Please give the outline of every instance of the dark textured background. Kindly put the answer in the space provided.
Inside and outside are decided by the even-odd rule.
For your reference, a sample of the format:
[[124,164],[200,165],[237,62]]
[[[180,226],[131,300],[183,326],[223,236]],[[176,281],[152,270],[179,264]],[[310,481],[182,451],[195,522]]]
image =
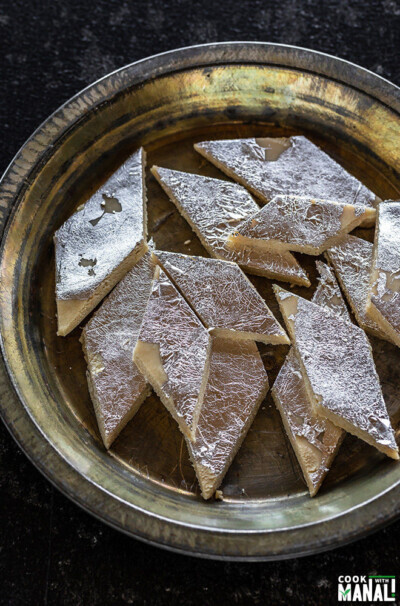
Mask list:
[[[223,1],[193,2],[182,0],[121,1],[113,0],[36,0],[0,0],[1,95],[0,100],[0,171],[4,170],[18,149],[39,123],[77,91],[108,72],[145,56],[182,46],[213,41],[236,40],[274,41],[308,47],[340,56],[372,70],[400,85],[400,2],[393,0],[312,1],[292,0]],[[117,533],[84,513],[55,490],[31,465],[0,423],[0,605],[58,605],[181,604],[194,606],[248,604],[276,605],[283,604],[337,604],[337,575],[342,574],[400,574],[400,522],[366,539],[324,555],[277,563],[245,564],[210,562],[176,555],[148,546]]]

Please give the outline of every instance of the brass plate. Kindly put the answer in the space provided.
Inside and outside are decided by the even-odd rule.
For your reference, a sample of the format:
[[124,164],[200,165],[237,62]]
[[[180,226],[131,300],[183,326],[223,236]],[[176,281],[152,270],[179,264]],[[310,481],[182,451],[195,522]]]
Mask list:
[[[298,48],[259,43],[227,43],[188,48],[160,55],[123,68],[82,91],[46,121],[19,152],[5,174],[0,187],[2,227],[9,216],[2,244],[0,302],[2,348],[6,369],[1,361],[1,410],[5,423],[32,461],[63,492],[100,519],[133,536],[175,550],[207,557],[234,559],[279,559],[320,551],[348,542],[392,520],[400,511],[400,466],[355,438],[348,436],[318,497],[310,498],[270,397],[264,403],[223,484],[224,502],[202,502],[180,433],[156,397],[149,398],[108,454],[101,445],[85,380],[85,366],[77,330],[65,338],[56,336],[52,233],[138,145],[146,146],[149,163],[225,178],[191,149],[193,141],[210,138],[281,135],[304,133],[328,151],[383,198],[399,197],[400,96],[397,88],[369,72],[338,59]],[[206,254],[198,240],[150,175],[148,175],[149,225],[157,246],[170,250]],[[399,437],[400,407],[400,349],[375,340],[376,360],[390,413]],[[262,353],[272,383],[288,348],[263,347]],[[277,309],[268,279],[252,280],[276,313]],[[302,262],[316,281],[313,259],[302,257]],[[314,289],[295,289],[309,298]]]

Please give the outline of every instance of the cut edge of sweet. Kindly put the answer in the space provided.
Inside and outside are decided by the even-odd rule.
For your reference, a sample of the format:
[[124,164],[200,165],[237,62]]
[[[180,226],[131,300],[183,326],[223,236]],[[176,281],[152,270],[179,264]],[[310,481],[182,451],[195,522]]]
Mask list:
[[[174,420],[185,437],[193,443],[195,440],[196,428],[205,389],[204,378],[207,373],[207,363],[203,373],[203,377],[195,410],[193,412],[192,421],[190,425],[186,422],[182,415],[178,414],[174,400],[166,395],[162,388],[168,378],[165,374],[164,380],[161,384],[160,378],[160,374],[165,373],[160,358],[159,350],[156,352],[155,348],[159,348],[158,343],[147,343],[138,339],[133,354],[133,360],[140,371],[146,380],[152,387]],[[155,372],[150,369],[151,363],[160,365],[160,373]],[[196,419],[195,418],[196,408],[197,410]],[[210,357],[208,352],[207,360]]]
[[323,418],[327,419],[335,425],[343,429],[349,433],[371,445],[391,458],[397,459],[399,458],[398,451],[384,446],[373,440],[368,432],[361,430],[345,419],[340,415],[333,413],[322,404],[320,396],[313,391],[308,375],[296,345],[294,345],[297,358],[301,366],[305,386],[314,414]]
[[349,433],[359,438],[394,460],[399,460],[399,450],[381,444],[373,439],[368,432],[357,428],[341,416],[325,408],[316,396],[314,401],[315,403],[316,413],[328,419],[335,425],[342,428]]
[[[356,307],[352,298],[342,277],[341,272],[337,270],[336,264],[331,255],[329,248],[324,254],[329,263],[333,268],[336,276],[341,288],[345,295],[346,299],[349,304],[351,309],[358,324],[361,328],[373,336],[387,341],[393,343],[394,342],[390,337],[383,329],[380,331],[375,329],[363,320],[360,315],[360,310]],[[367,311],[367,314],[379,327],[379,323],[371,317]],[[400,344],[400,337],[399,342]]]
[[[248,277],[247,277],[243,271],[243,276],[249,287],[262,302],[267,313],[275,322],[281,333],[280,335],[270,335],[266,337],[270,339],[268,341],[261,339],[260,340],[265,343],[278,344],[290,344],[290,340],[287,335],[285,330],[270,309],[266,302],[261,296],[256,288]],[[251,333],[243,333],[246,334],[253,334]]]
[[[291,319],[287,315],[283,307],[278,293],[283,290],[278,285],[273,285],[274,292],[276,296],[279,306],[292,342],[293,347],[299,363],[300,364],[305,386],[314,414],[327,419],[337,426],[343,429],[349,433],[361,439],[389,457],[396,460],[400,458],[398,446],[396,450],[381,444],[373,439],[369,433],[356,427],[341,416],[324,407],[321,401],[321,397],[313,391],[306,369],[299,351],[297,345]],[[291,296],[297,297],[297,295],[290,293]]]
[[[318,450],[314,445],[309,442],[305,436],[296,436],[288,422],[288,415],[282,404],[282,400],[276,387],[276,380],[271,391],[274,401],[281,415],[283,424],[300,466],[311,496],[315,496],[319,490],[337,454],[346,434],[341,428],[334,427],[340,434],[334,449],[324,461],[324,469],[318,482],[312,482],[311,473],[306,465],[306,457],[304,451],[299,442],[301,438],[306,441],[307,447],[311,452],[315,449]],[[326,284],[333,285],[338,291],[334,296],[340,296],[343,306],[347,309],[332,269],[320,261],[316,261],[316,265],[319,275],[319,283],[312,299],[313,302],[317,302],[316,297],[324,292]],[[285,361],[279,372],[277,379],[283,374],[292,373],[291,364],[291,357],[297,358],[295,351],[290,349]],[[312,411],[310,399],[306,390],[307,400]],[[350,321],[350,316],[345,318],[341,315],[342,319],[346,321]],[[302,372],[301,378],[304,387],[304,380]],[[321,464],[318,469],[321,471]]]
[[97,391],[95,387],[90,369],[89,357],[86,342],[86,333],[84,329],[79,340],[81,344],[87,366],[86,375],[88,386],[88,388],[96,418],[99,431],[104,445],[106,449],[110,448],[112,444],[124,428],[137,412],[144,401],[151,394],[151,389],[149,385],[145,385],[127,413],[123,416],[111,432],[107,432],[105,428],[104,417],[100,403],[97,396]]
[[[249,191],[265,203],[267,203],[273,198],[269,198],[243,178],[230,169],[217,159],[200,145],[208,143],[208,141],[203,141],[194,144],[194,149],[211,163],[224,173],[235,181],[246,187]],[[367,228],[373,227],[375,223],[375,214],[367,214],[361,222],[360,226]],[[380,199],[377,195],[375,198],[376,202],[375,209],[379,205]],[[371,205],[372,210],[375,208]],[[291,137],[287,138],[291,140]]]
[[[207,326],[210,333],[216,336],[233,340],[249,340],[271,344],[290,344],[290,341],[285,331],[274,315],[251,282],[243,272],[244,278],[256,296],[260,298],[265,308],[266,314],[275,322],[277,330],[280,330],[280,334],[272,334],[244,331],[231,328],[227,328]],[[206,322],[198,311],[173,278],[165,265],[157,255],[157,250],[152,252],[152,258],[154,262],[160,266],[185,300],[192,310],[206,327]],[[221,260],[237,266],[236,262],[227,261]]]
[[225,259],[217,254],[211,244],[206,240],[201,232],[186,211],[180,204],[179,201],[173,192],[165,182],[164,182],[159,174],[158,169],[161,168],[155,165],[149,170],[153,175],[159,184],[173,203],[181,215],[187,222],[191,228],[193,232],[197,235],[201,243],[207,251],[212,257],[217,258]]
[[[191,441],[195,442],[195,436],[209,374],[210,357],[211,349],[211,339],[209,335],[206,353],[206,359],[197,401],[192,417],[192,421],[190,425],[184,420],[183,416],[178,414],[174,400],[166,395],[163,390],[163,386],[168,379],[163,367],[160,356],[158,343],[148,343],[138,339],[133,352],[133,360],[146,380],[152,387],[172,417],[177,423],[184,436]],[[151,365],[159,368],[155,372],[151,370]]]
[[190,459],[196,474],[200,486],[202,497],[206,500],[210,499],[221,484],[239,450],[242,445],[259,409],[269,390],[269,383],[267,373],[265,373],[265,386],[255,404],[251,413],[246,420],[241,433],[222,471],[217,475],[212,472],[208,467],[196,462],[191,450],[191,445],[187,442]]
[[378,243],[380,227],[380,213],[378,210],[377,215],[376,228],[373,246],[373,253],[368,294],[366,305],[366,314],[381,328],[384,333],[388,335],[387,340],[389,340],[397,346],[400,347],[400,335],[385,316],[382,313],[374,303],[372,299],[373,295],[373,290],[379,275],[376,266],[377,261]]
[[267,344],[276,345],[282,344],[289,345],[290,341],[284,330],[282,335],[270,335],[259,333],[240,331],[232,329],[219,328],[209,327],[210,334],[215,336],[232,340],[250,340]]
[[142,198],[143,220],[143,234],[142,238],[120,264],[102,281],[89,298],[81,300],[79,299],[56,299],[57,311],[58,336],[65,336],[71,332],[97,305],[141,258],[149,249],[147,242],[148,233],[147,216],[147,194],[145,178],[146,153],[142,147],[142,160],[141,164],[142,174]]
[[368,432],[356,427],[342,416],[332,412],[322,404],[320,396],[313,391],[308,375],[293,337],[293,345],[296,355],[301,367],[304,383],[314,414],[328,420],[336,426],[341,428],[347,432],[364,441],[389,457],[396,460],[400,459],[398,448],[396,450],[381,444],[373,439]]
[[244,265],[238,262],[239,267],[245,272],[252,275],[268,278],[268,279],[282,281],[290,284],[294,284],[299,286],[310,287],[311,283],[306,273],[294,257],[289,251],[285,251],[284,255],[288,263],[290,262],[291,266],[297,269],[298,273],[289,275],[265,269],[264,271],[252,265]]
[[89,391],[92,400],[98,426],[104,445],[107,450],[110,449],[113,443],[125,427],[132,419],[138,411],[143,403],[151,393],[151,389],[149,385],[146,385],[134,402],[128,412],[121,418],[119,422],[114,428],[112,432],[108,432],[105,430],[104,417],[100,404],[97,398],[96,392],[89,369],[86,374]]
[[98,304],[124,276],[129,270],[133,268],[142,257],[149,249],[144,237],[135,247],[131,253],[105,278],[88,299],[56,299],[58,328],[57,333],[58,336],[65,336],[71,332]]
[[367,302],[366,310],[367,316],[376,323],[381,329],[383,334],[379,336],[394,344],[398,347],[400,347],[400,334],[392,325],[376,306],[370,298]]
[[[315,497],[318,492],[327,475],[334,460],[345,437],[346,433],[343,431],[341,436],[338,440],[334,449],[329,455],[325,461],[325,469],[317,483],[313,483],[310,477],[310,473],[306,466],[302,450],[287,420],[287,415],[281,404],[281,400],[274,386],[271,389],[271,395],[280,414],[284,428],[295,454],[311,497]],[[313,446],[310,442],[309,446]]]
[[[288,250],[282,253],[290,265],[297,270],[298,274],[287,274],[267,269],[263,270],[251,264],[244,264],[238,263],[239,267],[244,271],[250,274],[277,280],[283,281],[301,286],[310,287],[311,283],[306,273],[292,254]],[[162,179],[158,172],[158,166],[154,165],[151,169],[151,172],[183,218],[185,219],[208,253],[213,257],[223,260],[227,260],[223,255],[219,255],[212,246],[205,238],[192,219],[181,205],[171,189],[166,184]]]
[[[283,253],[288,252],[297,252],[314,256],[318,256],[328,249],[333,247],[340,243],[345,235],[346,235],[362,223],[362,216],[355,216],[353,220],[348,222],[341,232],[327,238],[324,243],[317,247],[306,244],[284,243],[276,239],[266,239],[246,237],[236,231],[232,233],[227,237],[226,244],[231,250],[239,250],[245,247],[259,251]],[[367,216],[372,215],[375,217],[376,211],[369,207],[363,207]],[[351,205],[345,205],[344,212],[346,208],[354,209],[358,207]],[[333,200],[331,204],[336,204]]]
[[206,353],[206,357],[205,366],[203,372],[202,380],[199,391],[199,394],[196,406],[193,412],[192,430],[193,432],[193,441],[195,442],[196,438],[195,436],[203,402],[205,393],[207,386],[209,377],[210,361],[212,346],[212,339],[209,333],[208,338],[208,343]]
[[[178,415],[175,404],[172,398],[168,397],[164,392],[162,388],[167,380],[167,376],[161,377],[162,372],[165,372],[160,361],[159,346],[157,343],[151,343],[143,342],[139,338],[133,351],[133,360],[145,379],[152,387],[163,404],[172,417],[177,423],[184,436],[193,442],[194,436],[194,432],[192,427],[187,424],[183,417]],[[150,370],[151,362],[155,362],[160,365],[160,373],[155,372]],[[161,378],[165,379],[161,384]]]

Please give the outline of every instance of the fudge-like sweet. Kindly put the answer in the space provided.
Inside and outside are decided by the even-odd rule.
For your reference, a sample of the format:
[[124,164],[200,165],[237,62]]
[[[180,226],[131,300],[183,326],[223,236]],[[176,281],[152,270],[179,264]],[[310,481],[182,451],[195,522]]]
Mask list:
[[251,250],[245,247],[238,251],[230,250],[226,245],[226,238],[242,221],[258,212],[259,207],[247,190],[239,185],[222,180],[153,166],[151,171],[180,213],[185,218],[204,246],[209,254],[214,257],[237,262],[246,272],[310,287],[310,282],[306,274],[297,261],[290,252],[264,251]]
[[370,286],[366,308],[367,315],[386,333],[391,341],[400,347],[400,222],[400,201],[383,202],[379,205],[373,252],[373,257],[370,281]]
[[357,237],[350,235],[346,235],[340,243],[326,251],[325,255],[333,267],[347,299],[354,313],[356,319],[361,328],[373,335],[381,339],[390,340],[390,337],[382,331],[378,324],[367,315],[366,308],[368,297],[370,281],[370,275],[373,257],[373,247],[372,243]]
[[288,250],[296,251],[317,256],[340,241],[342,237],[362,223],[363,219],[367,216],[375,216],[375,209],[324,200],[317,200],[313,198],[286,195],[277,196],[254,215],[239,225],[235,231],[228,236],[227,245],[235,250],[240,249],[244,246],[255,249],[268,251],[273,250],[283,251]]
[[[337,427],[328,420],[314,414],[303,379],[301,367],[292,347],[279,373],[272,388],[271,393],[282,418],[283,424],[297,457],[311,496],[315,496],[331,466],[345,435],[344,430]],[[323,263],[317,261],[317,266],[320,276],[320,281],[312,299],[314,303],[327,308],[346,321],[351,321],[348,311],[332,271]]]
[[132,356],[150,294],[154,271],[154,264],[148,251],[114,289],[86,325],[80,337],[88,367],[87,378],[99,428],[104,444],[108,448],[137,411],[150,392],[149,386],[133,361]]
[[361,328],[341,319],[325,308],[282,289],[275,285],[274,290],[283,316],[303,372],[306,388],[315,414],[325,417],[337,426],[359,437],[394,459],[399,459],[399,454],[394,434],[386,408],[374,363],[370,344],[365,333]]
[[260,405],[268,392],[268,379],[255,342],[249,341],[235,341],[218,337],[212,337],[209,377],[197,426],[195,443],[187,440],[189,453],[200,485],[203,498],[208,500],[220,485],[232,461],[243,441]]
[[[196,150],[225,173],[248,188],[265,202],[269,202],[274,196],[282,194],[304,195],[321,199],[330,199],[356,205],[374,206],[381,200],[372,192],[334,160],[304,136],[294,136],[289,138],[254,138],[230,140],[204,141],[194,145]],[[365,226],[370,218],[366,217]]]
[[316,265],[319,275],[318,285],[312,298],[313,302],[322,307],[326,307],[338,317],[345,321],[352,322],[348,309],[344,300],[334,273],[330,267],[321,261],[316,261]]
[[211,333],[223,337],[238,339],[252,339],[263,342],[276,344],[289,342],[287,335],[257,291],[236,263],[220,260],[161,251],[156,251],[155,258]]
[[54,236],[56,264],[56,291],[58,326],[58,334],[64,336],[74,329],[103,298],[148,249],[146,242],[147,235],[146,198],[144,176],[145,154],[142,147],[128,159],[89,200],[68,219],[58,230]]
[[149,300],[133,355],[134,361],[141,372],[154,389],[167,409],[178,424],[183,434],[190,440],[195,440],[196,428],[209,372],[209,358],[211,346],[211,339],[209,333],[160,267],[156,266]]

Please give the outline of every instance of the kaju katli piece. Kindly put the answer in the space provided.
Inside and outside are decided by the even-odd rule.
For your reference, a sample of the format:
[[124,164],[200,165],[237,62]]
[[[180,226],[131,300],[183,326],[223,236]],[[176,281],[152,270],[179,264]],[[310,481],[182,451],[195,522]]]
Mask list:
[[[297,457],[311,496],[316,495],[334,460],[345,435],[344,430],[337,427],[327,419],[316,415],[313,411],[304,381],[300,364],[292,347],[291,348],[270,392],[281,415],[284,427]],[[333,273],[327,265],[317,261],[317,266],[320,276],[320,280],[312,299],[314,303],[327,308],[346,321],[351,321],[348,311]]]
[[[317,146],[303,136],[294,136],[289,138],[254,138],[227,140],[205,141],[195,144],[194,148],[208,160],[229,176],[243,185],[264,201],[269,202],[275,195],[289,194],[314,197],[318,199],[330,199],[351,204],[375,207],[380,200],[377,196]],[[370,217],[365,217],[364,226],[371,224]]]
[[400,347],[400,222],[400,201],[385,201],[379,205],[373,250],[373,256],[368,297],[366,304],[366,315],[377,324],[393,343]]
[[187,440],[188,449],[200,486],[203,499],[210,498],[221,483],[243,441],[268,390],[268,379],[256,344],[251,341],[235,341],[213,336],[210,358],[209,377],[197,425],[195,442]]
[[153,388],[167,409],[178,424],[183,434],[190,440],[194,440],[199,416],[209,373],[209,359],[211,348],[211,339],[207,330],[160,267],[156,266],[150,295],[140,331],[133,354],[134,361],[146,380]]
[[335,245],[349,232],[362,223],[365,216],[374,217],[376,213],[375,209],[325,200],[318,200],[313,198],[288,195],[277,196],[254,215],[242,223],[227,237],[227,246],[235,250],[246,247],[261,251],[296,251],[312,255],[319,255],[325,250]]
[[135,264],[148,249],[146,241],[147,236],[146,199],[144,177],[145,153],[142,147],[128,159],[89,200],[72,215],[54,234],[56,270],[56,294],[58,325],[58,334],[64,336],[74,329],[97,305]]
[[157,250],[154,254],[155,259],[162,267],[166,273],[192,308],[212,334],[222,337],[237,339],[252,339],[266,343],[279,344],[288,344],[289,340],[284,330],[280,325],[258,292],[236,263],[221,260],[162,251]]
[[83,329],[81,341],[87,365],[87,379],[101,436],[105,445],[108,449],[128,422],[134,416],[151,390],[132,359],[132,355],[137,339],[150,294],[154,272],[154,264],[148,251],[126,275],[105,300]]
[[370,277],[373,258],[373,244],[365,240],[351,235],[346,235],[341,242],[334,247],[325,251],[325,255],[329,262],[333,267],[347,300],[351,307],[359,326],[369,333],[381,339],[390,340],[390,338],[379,326],[374,320],[367,315],[366,308],[370,286]]
[[248,273],[306,286],[311,286],[308,277],[295,258],[290,252],[268,252],[249,249],[245,247],[237,251],[230,250],[226,245],[226,238],[241,222],[259,211],[259,207],[247,190],[239,185],[219,179],[153,166],[151,171],[166,193],[196,234],[207,251],[211,256],[238,263],[241,268]]
[[334,272],[329,266],[322,262],[317,260],[316,263],[317,270],[319,274],[318,285],[312,298],[313,302],[322,307],[325,307],[332,312],[338,317],[348,322],[352,322],[351,317],[336,278]]
[[364,330],[338,317],[327,309],[274,285],[274,290],[287,328],[300,365],[314,414],[325,417],[337,426],[359,437],[391,458],[398,459],[399,453],[383,397],[379,380],[375,367],[370,344]]

